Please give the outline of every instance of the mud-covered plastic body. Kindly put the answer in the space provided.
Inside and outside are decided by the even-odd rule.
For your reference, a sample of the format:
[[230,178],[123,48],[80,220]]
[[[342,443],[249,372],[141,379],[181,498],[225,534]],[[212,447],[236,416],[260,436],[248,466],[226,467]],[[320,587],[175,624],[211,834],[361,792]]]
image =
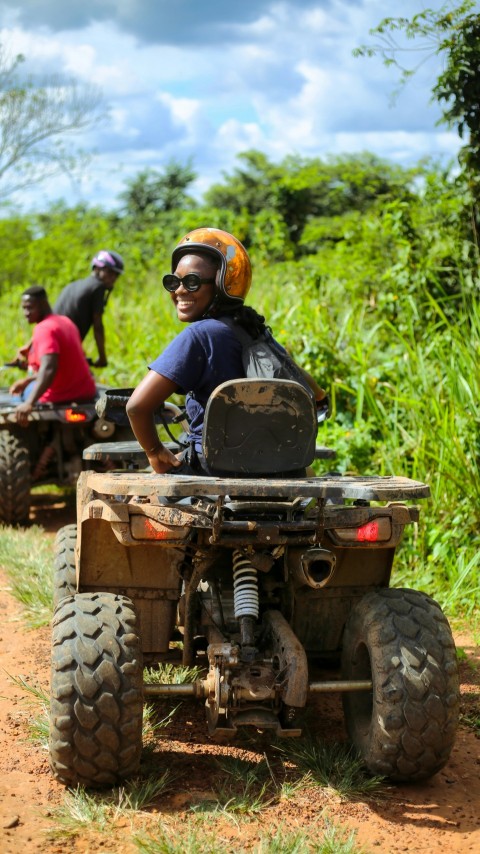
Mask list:
[[[421,593],[389,589],[394,554],[406,527],[418,522],[418,500],[429,497],[428,485],[402,477],[349,476],[333,473],[313,476],[308,468],[316,455],[313,404],[294,382],[242,380],[218,387],[206,411],[203,452],[212,465],[232,470],[219,476],[158,475],[149,470],[81,473],[77,488],[77,533],[75,549],[75,591],[59,601],[53,625],[74,619],[76,597],[83,597],[78,607],[98,609],[101,595],[124,596],[137,619],[136,631],[143,661],[153,663],[172,657],[172,641],[182,638],[181,663],[203,667],[203,676],[186,685],[144,685],[138,695],[150,701],[156,697],[190,697],[204,703],[209,734],[225,739],[235,737],[240,727],[251,726],[285,738],[301,735],[298,714],[314,695],[338,690],[346,699],[346,720],[350,736],[371,771],[398,780],[415,780],[432,775],[449,759],[458,718],[458,683],[453,642],[448,624],[437,604]],[[82,758],[71,753],[71,767],[64,773],[55,745],[61,741],[55,718],[51,716],[51,764],[56,776],[68,784],[85,782]],[[70,533],[63,538],[58,566],[72,568]],[[318,680],[311,676],[318,661],[333,669],[333,678]],[[52,672],[52,693],[71,690],[58,684],[55,663]],[[97,769],[90,780],[92,785],[105,783]],[[91,665],[77,661],[76,667],[81,674]],[[118,782],[122,775],[114,771],[108,782]]]

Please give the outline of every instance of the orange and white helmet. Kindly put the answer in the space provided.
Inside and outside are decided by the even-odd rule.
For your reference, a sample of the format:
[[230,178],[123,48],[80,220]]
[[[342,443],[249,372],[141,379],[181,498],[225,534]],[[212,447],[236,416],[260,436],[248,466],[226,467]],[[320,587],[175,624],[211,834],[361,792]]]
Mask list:
[[250,289],[252,274],[250,259],[246,250],[240,241],[228,232],[214,228],[206,227],[195,229],[184,236],[175,248],[172,254],[172,273],[176,268],[181,256],[191,252],[205,252],[214,256],[220,263],[215,285],[216,291],[216,298],[215,303],[228,303],[232,305],[242,303]]

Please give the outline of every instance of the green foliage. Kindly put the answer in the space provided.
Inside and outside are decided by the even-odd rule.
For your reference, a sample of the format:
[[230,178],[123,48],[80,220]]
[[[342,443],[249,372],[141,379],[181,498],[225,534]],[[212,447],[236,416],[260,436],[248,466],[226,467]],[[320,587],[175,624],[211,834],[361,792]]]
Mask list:
[[270,261],[293,257],[300,254],[297,247],[304,247],[313,236],[303,237],[312,220],[326,221],[357,211],[364,212],[380,200],[409,197],[410,184],[418,170],[402,170],[368,153],[357,155],[329,157],[325,163],[318,158],[310,159],[290,155],[278,164],[274,164],[261,152],[252,150],[238,155],[240,164],[222,184],[213,185],[205,194],[207,204],[247,217],[249,225],[247,235],[241,238],[246,244],[260,250],[262,257]]
[[430,25],[445,34],[440,43],[438,50],[446,54],[446,62],[433,91],[437,100],[445,102],[444,119],[449,125],[457,127],[460,136],[464,138],[465,132],[470,133],[477,145],[480,141],[480,83],[478,77],[478,58],[480,47],[480,16],[476,14],[466,14],[477,5],[472,0],[468,0],[452,11],[433,19]]
[[0,250],[2,261],[0,268],[0,293],[5,292],[13,285],[23,279],[29,256],[29,249],[32,238],[32,228],[28,221],[18,216],[11,219],[0,219]]
[[244,209],[254,215],[262,210],[274,208],[277,194],[277,187],[282,175],[281,169],[272,164],[264,153],[255,150],[251,150],[239,154],[237,158],[240,164],[230,177],[224,175],[224,183],[212,185],[205,193],[205,204],[220,208],[227,208],[238,214]]
[[196,175],[190,163],[183,165],[172,159],[165,167],[163,174],[154,169],[148,168],[141,171],[134,177],[126,181],[126,188],[119,196],[120,200],[124,202],[124,213],[131,218],[134,226],[138,228],[154,222],[157,216],[163,212],[175,211],[194,206],[194,200],[186,194],[187,187],[195,180]]

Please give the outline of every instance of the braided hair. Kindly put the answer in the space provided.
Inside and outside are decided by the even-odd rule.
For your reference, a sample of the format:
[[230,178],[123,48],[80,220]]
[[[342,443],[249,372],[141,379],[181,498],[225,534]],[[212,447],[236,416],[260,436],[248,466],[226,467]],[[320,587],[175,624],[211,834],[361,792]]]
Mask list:
[[265,322],[265,317],[259,314],[253,307],[243,305],[235,309],[232,319],[244,329],[255,339],[264,333],[267,329],[270,331]]

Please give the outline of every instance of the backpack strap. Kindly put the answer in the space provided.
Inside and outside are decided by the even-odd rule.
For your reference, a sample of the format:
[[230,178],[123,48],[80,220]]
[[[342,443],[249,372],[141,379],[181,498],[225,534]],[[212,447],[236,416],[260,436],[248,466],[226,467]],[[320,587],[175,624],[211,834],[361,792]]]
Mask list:
[[[242,346],[242,360],[247,377],[267,377],[293,380],[305,388],[314,400],[315,394],[293,358],[288,353],[276,340],[268,329],[255,338],[229,317],[222,317],[222,321],[231,329]],[[267,371],[262,370],[261,366],[268,365]]]
[[243,346],[250,344],[255,339],[242,327],[237,323],[230,317],[225,315],[220,318],[222,322],[226,324],[233,332],[239,341]]

